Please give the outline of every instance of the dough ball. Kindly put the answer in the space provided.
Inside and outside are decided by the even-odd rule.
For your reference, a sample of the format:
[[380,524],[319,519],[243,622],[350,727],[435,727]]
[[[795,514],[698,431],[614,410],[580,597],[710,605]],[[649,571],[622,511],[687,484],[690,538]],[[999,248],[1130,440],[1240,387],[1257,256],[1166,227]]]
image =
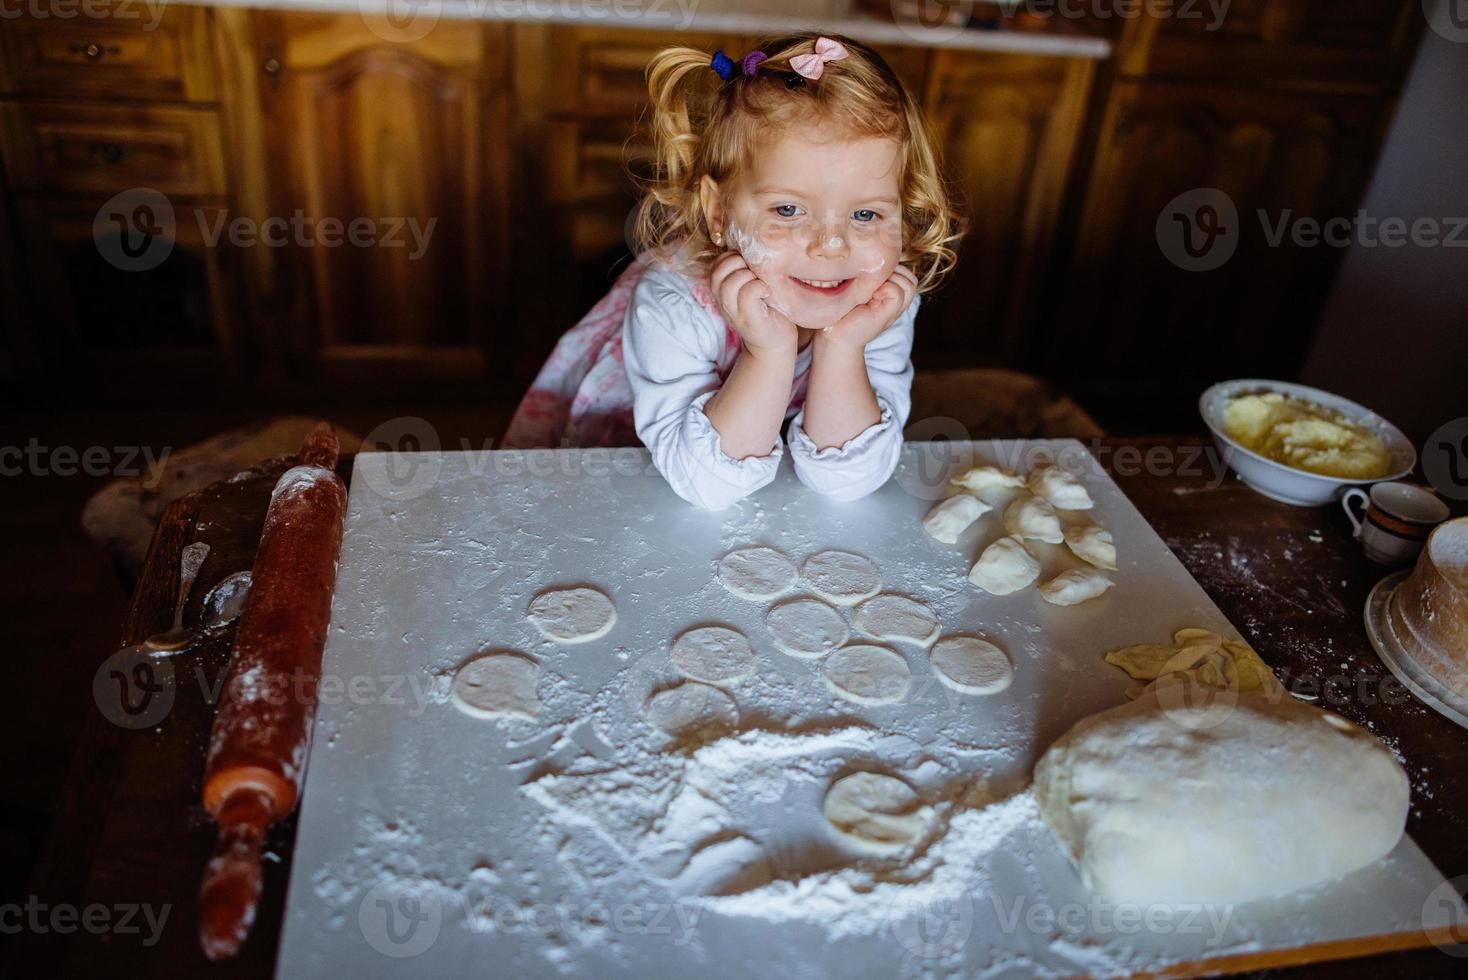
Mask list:
[[925,603],[900,595],[882,594],[866,600],[856,607],[853,617],[856,626],[878,640],[912,642],[926,647],[935,640],[939,632],[939,620],[934,610]]
[[1066,544],[1077,557],[1098,568],[1106,570],[1116,570],[1117,553],[1111,533],[1103,528],[1092,524],[1064,528],[1064,536]]
[[1005,653],[993,643],[973,636],[949,636],[938,641],[930,653],[930,663],[940,682],[959,693],[984,695],[997,693],[1007,688],[1012,681],[1013,667]]
[[1032,471],[1026,484],[1032,493],[1047,500],[1057,509],[1080,510],[1093,508],[1094,503],[1083,483],[1073,474],[1058,465],[1048,465]]
[[644,709],[647,720],[656,727],[670,734],[677,734],[709,728],[734,729],[739,721],[737,703],[725,692],[716,687],[694,681],[687,681],[653,693],[649,698]]
[[731,551],[718,562],[717,574],[720,581],[729,592],[741,598],[759,601],[771,599],[785,593],[796,580],[798,573],[795,564],[777,550],[766,547],[750,547]]
[[1039,590],[1043,598],[1050,603],[1061,606],[1073,606],[1098,597],[1112,587],[1113,583],[1109,578],[1093,568],[1082,568],[1063,572],[1040,586]]
[[539,669],[535,662],[517,653],[492,653],[478,656],[466,662],[457,669],[450,684],[451,701],[460,712],[479,718],[495,719],[508,717],[534,719],[540,710],[537,689]]
[[549,590],[534,597],[529,605],[527,617],[540,633],[549,639],[562,644],[574,644],[592,641],[606,635],[616,622],[616,611],[611,599],[601,591],[586,586],[566,589]]
[[1008,533],[1018,537],[1038,540],[1049,543],[1061,543],[1064,539],[1062,528],[1054,507],[1046,499],[1026,494],[1015,499],[1006,509],[1003,516],[1003,524]]
[[751,645],[745,635],[730,628],[717,626],[691,628],[679,636],[673,644],[670,655],[675,667],[684,675],[694,680],[714,684],[738,682],[754,673],[756,661]]
[[851,605],[875,594],[880,588],[880,575],[876,565],[866,557],[845,551],[827,550],[808,557],[802,565],[801,575],[818,596],[843,605]]
[[969,572],[968,578],[976,586],[994,595],[1007,595],[1018,591],[1034,583],[1040,574],[1040,566],[1018,537],[1009,536],[998,539],[984,551]]
[[910,687],[910,670],[905,659],[893,650],[875,645],[854,644],[842,648],[831,655],[824,663],[823,676],[828,686],[836,695],[858,704],[875,706],[897,703],[905,699]]
[[925,533],[943,544],[955,544],[959,536],[982,515],[992,509],[991,505],[967,493],[960,493],[942,500],[930,509],[922,522]]
[[[1035,767],[1034,784],[1039,810],[1068,850],[1087,886],[1110,902],[1147,905],[1167,903],[1235,903],[1282,894],[1346,874],[1389,853],[1401,838],[1409,804],[1409,784],[1403,769],[1377,739],[1344,719],[1286,697],[1277,701],[1252,695],[1207,702],[1198,691],[1154,686],[1134,702],[1082,720],[1050,748]],[[1197,724],[1180,722],[1185,705],[1198,705]]]
[[804,659],[813,659],[821,657],[843,645],[850,638],[850,631],[842,614],[836,609],[821,600],[810,598],[798,598],[777,604],[767,611],[765,621],[777,648],[788,655]]
[[896,854],[921,841],[927,834],[933,822],[934,810],[922,802],[916,791],[904,781],[893,776],[871,772],[856,772],[839,779],[828,789],[823,805],[823,813],[832,831],[842,842],[859,850],[878,855]]
[[975,466],[951,478],[951,482],[970,491],[1017,488],[1024,485],[1024,480],[1010,470],[996,466],[984,464]]

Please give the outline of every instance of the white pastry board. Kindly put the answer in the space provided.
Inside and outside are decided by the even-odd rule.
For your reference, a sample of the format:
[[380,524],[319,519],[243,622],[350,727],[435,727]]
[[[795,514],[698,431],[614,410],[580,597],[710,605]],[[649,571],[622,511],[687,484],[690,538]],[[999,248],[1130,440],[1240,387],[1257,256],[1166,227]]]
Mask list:
[[[1042,750],[1080,718],[1122,702],[1130,679],[1101,660],[1107,649],[1165,639],[1185,625],[1238,634],[1080,443],[1065,442],[909,443],[894,479],[867,499],[838,505],[800,486],[786,460],[776,481],[724,513],[701,512],[676,498],[639,449],[358,455],[278,964],[278,977],[653,976],[1022,976],[1216,969],[1412,945],[1410,935],[1468,920],[1468,910],[1408,838],[1386,860],[1304,893],[1224,910],[1116,910],[1087,893],[1022,791]],[[922,598],[938,610],[945,632],[978,632],[1005,647],[1017,667],[1012,687],[993,697],[960,696],[935,683],[924,650],[898,645],[913,670],[912,693],[899,705],[866,708],[833,698],[814,663],[776,653],[762,625],[767,605],[731,597],[713,576],[717,558],[747,543],[775,546],[796,560],[831,546],[871,556],[883,571],[884,588]],[[1115,587],[1103,598],[1069,609],[1049,605],[1034,591],[991,597],[965,581],[973,557],[1001,532],[997,510],[948,547],[925,537],[918,523],[954,470],[980,460],[1022,468],[1046,452],[1084,463],[1096,507],[1087,516],[1113,531],[1120,555]],[[884,882],[865,895],[842,892],[867,867],[833,842],[819,810],[829,780],[853,768],[884,768],[931,792],[982,780],[995,805],[952,822],[915,886]],[[757,675],[732,688],[756,748],[729,738],[696,759],[662,744],[640,713],[647,691],[673,679],[667,644],[683,629],[711,622],[747,633],[760,659]],[[539,720],[490,722],[460,714],[445,697],[453,667],[485,646],[519,650],[541,663]],[[604,639],[562,647],[542,639],[524,617],[530,597],[550,586],[592,584],[613,596],[620,618]],[[677,803],[657,796],[670,760],[678,760]],[[1057,547],[1044,554],[1048,573],[1078,564]]]

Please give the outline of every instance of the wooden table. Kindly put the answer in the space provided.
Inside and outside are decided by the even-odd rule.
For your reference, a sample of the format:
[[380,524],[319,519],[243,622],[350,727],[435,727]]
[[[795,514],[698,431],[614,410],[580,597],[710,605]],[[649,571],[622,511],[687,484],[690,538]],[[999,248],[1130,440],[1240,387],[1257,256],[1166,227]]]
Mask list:
[[[1301,509],[1266,500],[1220,472],[1217,458],[1201,439],[1105,439],[1091,443],[1091,450],[1203,587],[1293,691],[1318,695],[1319,703],[1369,728],[1400,754],[1411,778],[1413,803],[1407,831],[1447,877],[1468,873],[1468,813],[1462,788],[1468,785],[1468,733],[1417,702],[1382,666],[1365,634],[1361,616],[1369,590],[1386,572],[1365,559],[1340,508]],[[146,918],[133,915],[134,933],[90,931],[73,922],[71,931],[27,928],[13,938],[6,973],[13,976],[263,977],[273,970],[295,834],[293,818],[276,827],[268,843],[264,892],[256,925],[239,958],[215,965],[204,960],[197,945],[195,895],[215,834],[198,801],[214,693],[221,680],[232,637],[225,629],[171,663],[175,683],[171,706],[156,726],[132,731],[107,720],[117,706],[99,698],[69,773],[67,794],[29,890],[42,921],[57,906],[103,905],[120,926],[124,907],[147,906],[169,915],[151,946]],[[121,636],[125,645],[170,626],[177,587],[179,552],[189,541],[205,540],[212,548],[185,615],[195,620],[210,586],[232,573],[250,568],[270,490],[289,459],[264,462],[244,478],[215,485],[169,506],[155,537]],[[1293,975],[1388,977],[1461,976],[1466,961],[1429,948],[1291,969]],[[114,651],[97,650],[100,666]]]

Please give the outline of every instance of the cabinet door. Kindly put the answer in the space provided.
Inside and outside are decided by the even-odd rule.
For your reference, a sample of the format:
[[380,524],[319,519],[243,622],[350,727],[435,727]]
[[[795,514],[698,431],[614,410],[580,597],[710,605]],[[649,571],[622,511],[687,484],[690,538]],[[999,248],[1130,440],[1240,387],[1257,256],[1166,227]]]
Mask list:
[[946,165],[969,221],[968,233],[959,246],[959,261],[945,286],[925,302],[915,343],[915,361],[921,366],[945,367],[980,364],[1021,364],[1035,296],[1049,258],[1093,70],[1090,61],[1020,56],[942,52],[935,56],[926,110],[942,141]]
[[[1199,392],[1215,379],[1241,376],[1290,377],[1297,372],[1340,252],[1325,244],[1299,245],[1290,231],[1302,219],[1324,220],[1355,215],[1390,106],[1381,99],[1230,90],[1210,86],[1118,83],[1111,93],[1084,202],[1082,223],[1060,310],[1050,325],[1045,370],[1083,401],[1094,395],[1117,407],[1112,426],[1155,428],[1192,415]],[[1191,257],[1168,231],[1188,232]]]
[[358,16],[256,13],[255,42],[260,72],[259,95],[269,157],[270,215],[277,223],[277,294],[273,299],[286,329],[275,345],[334,375],[390,386],[416,377],[479,376],[497,361],[492,355],[502,327],[508,277],[505,273],[507,65],[500,26],[444,21],[418,40],[391,40],[392,32],[373,31]]

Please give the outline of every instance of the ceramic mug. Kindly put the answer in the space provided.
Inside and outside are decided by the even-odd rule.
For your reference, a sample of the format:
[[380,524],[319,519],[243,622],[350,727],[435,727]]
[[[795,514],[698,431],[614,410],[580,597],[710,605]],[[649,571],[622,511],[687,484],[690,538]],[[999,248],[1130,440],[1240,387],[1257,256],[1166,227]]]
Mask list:
[[[1425,487],[1401,482],[1384,482],[1373,485],[1368,493],[1357,487],[1350,488],[1342,496],[1342,504],[1354,528],[1354,537],[1362,543],[1367,557],[1378,563],[1386,565],[1405,565],[1415,560],[1432,529],[1447,519],[1450,512],[1447,504]],[[1365,508],[1364,516],[1358,520],[1351,503],[1358,500]]]

